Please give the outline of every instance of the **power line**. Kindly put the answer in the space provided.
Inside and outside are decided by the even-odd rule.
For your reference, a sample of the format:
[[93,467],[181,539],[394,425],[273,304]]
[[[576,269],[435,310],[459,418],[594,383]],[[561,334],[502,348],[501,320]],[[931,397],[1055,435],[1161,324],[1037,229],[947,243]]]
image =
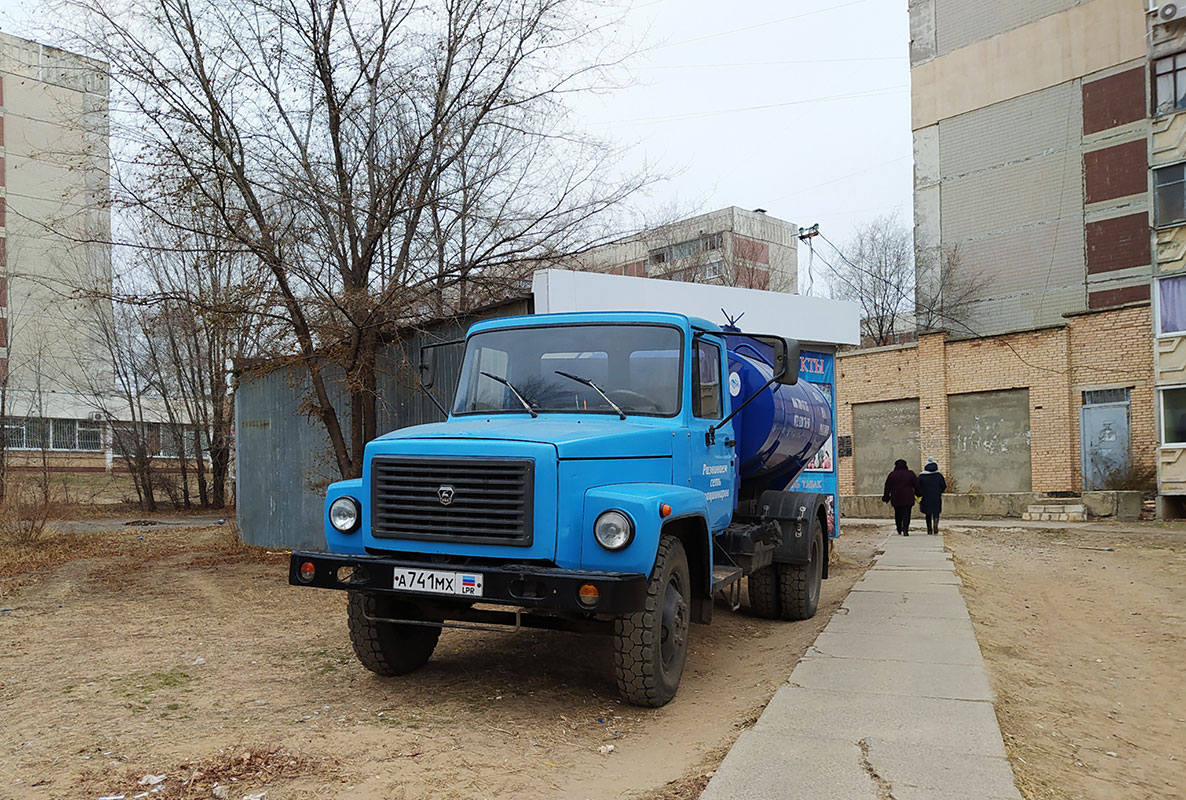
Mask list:
[[610,125],[643,124],[693,120],[729,114],[740,113],[821,102],[872,97],[896,93],[909,90],[909,86],[896,86],[845,94],[818,97],[775,103],[702,112],[693,112],[685,114],[656,117],[639,118],[611,121],[603,124]]
[[[915,302],[916,308],[921,308],[941,319],[960,326],[973,336],[979,338],[988,338],[987,334],[979,332],[960,320],[952,318],[933,306],[919,303],[916,291]],[[1070,370],[1061,370],[1043,366],[1032,362],[1027,359],[1009,342],[1002,337],[997,337],[1014,355],[1021,362],[1034,369],[1064,376]],[[833,243],[820,232],[820,237],[836,252],[845,263],[862,274],[883,282],[888,283],[887,279],[859,266],[853,262]],[[832,272],[836,276],[849,285],[853,291],[859,292],[859,287],[849,278],[820,255],[817,250],[815,257],[819,258]],[[1089,369],[1103,369],[1084,365]]]
[[664,49],[713,39],[770,26],[793,20],[816,15],[867,2],[867,0],[849,0],[851,1],[811,11],[779,18],[747,26],[656,46],[648,49],[653,50]]
[[835,63],[862,63],[892,61],[905,61],[909,56],[902,56],[880,57],[827,58],[789,60],[738,62],[710,63],[673,65],[650,65],[633,68],[640,71],[670,69],[728,68],[737,67],[759,67]]

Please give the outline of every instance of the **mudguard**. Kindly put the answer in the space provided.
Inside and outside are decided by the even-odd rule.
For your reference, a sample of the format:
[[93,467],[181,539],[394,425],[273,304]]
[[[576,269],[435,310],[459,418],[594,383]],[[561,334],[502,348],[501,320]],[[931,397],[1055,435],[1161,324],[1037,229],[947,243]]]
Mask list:
[[[814,526],[820,526],[820,518],[827,519],[826,493],[767,491],[762,493],[758,505],[762,519],[772,519],[779,522],[783,532],[782,541],[774,553],[774,562],[798,565],[804,565],[810,562],[811,533]],[[825,551],[824,572],[826,578],[827,566],[827,550],[829,546],[829,531],[821,530]]]
[[[656,483],[627,483],[593,488],[586,491],[584,499],[581,563],[581,569],[600,571],[650,574],[655,562],[661,530],[665,520],[695,516],[707,521],[707,505],[704,493],[696,489]],[[593,527],[598,516],[606,511],[615,509],[625,512],[634,523],[635,535],[631,543],[619,551],[610,551],[598,544],[593,533]],[[660,509],[664,503],[673,509],[666,518],[661,515]]]

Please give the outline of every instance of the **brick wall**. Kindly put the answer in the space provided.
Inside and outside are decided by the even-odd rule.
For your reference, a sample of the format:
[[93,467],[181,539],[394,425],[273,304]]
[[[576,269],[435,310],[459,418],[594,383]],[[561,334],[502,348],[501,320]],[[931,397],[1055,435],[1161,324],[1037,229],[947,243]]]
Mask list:
[[1083,134],[1088,135],[1146,118],[1146,80],[1144,67],[1138,67],[1093,81],[1084,81],[1082,86]]
[[[1032,486],[1034,491],[1061,491],[1081,489],[1079,417],[1083,389],[1131,386],[1131,437],[1135,464],[1152,469],[1155,453],[1150,306],[1142,305],[1071,315],[1063,325],[1025,332],[951,342],[943,332],[922,335],[917,344],[842,354],[837,361],[837,434],[852,435],[853,404],[919,397],[922,453],[948,455],[948,397],[955,394],[1025,388],[1029,390]],[[838,467],[841,494],[854,493],[852,457],[840,457]]]

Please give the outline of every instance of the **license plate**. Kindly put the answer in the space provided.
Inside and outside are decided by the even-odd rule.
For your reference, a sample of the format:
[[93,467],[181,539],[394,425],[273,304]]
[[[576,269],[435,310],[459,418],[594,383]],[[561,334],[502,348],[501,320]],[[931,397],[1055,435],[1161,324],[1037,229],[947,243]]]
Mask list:
[[483,595],[483,576],[479,573],[435,571],[431,570],[397,568],[393,575],[393,589],[440,594],[479,597]]

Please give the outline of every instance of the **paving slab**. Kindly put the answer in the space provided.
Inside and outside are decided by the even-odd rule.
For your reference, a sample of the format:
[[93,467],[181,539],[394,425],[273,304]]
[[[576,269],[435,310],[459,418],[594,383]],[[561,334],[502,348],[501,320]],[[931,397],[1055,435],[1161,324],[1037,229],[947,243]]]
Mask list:
[[[870,778],[862,762],[863,754],[859,742],[813,737],[789,736],[777,739],[758,734],[751,730],[743,732],[700,796],[700,800],[844,800],[881,800],[876,785]],[[811,763],[813,779],[809,782],[789,781],[779,766],[790,762]]]
[[864,614],[836,613],[827,628],[829,632],[837,633],[848,631],[878,634],[904,634],[909,633],[943,638],[966,635],[966,621],[958,618],[930,617],[917,617],[906,613],[888,614],[884,615],[871,613]]
[[784,685],[778,690],[752,730],[776,737],[801,736],[841,739],[856,742],[871,737],[895,741],[922,749],[942,747],[959,753],[1004,757],[1005,753],[992,704],[984,702],[920,697],[910,697],[813,689]]
[[915,618],[937,617],[970,620],[966,606],[958,593],[958,587],[951,586],[955,594],[938,592],[924,593],[857,591],[851,592],[842,604],[842,608],[847,609],[849,614],[869,615],[871,619],[878,618],[904,616]]
[[866,759],[880,777],[890,784],[892,796],[897,800],[1015,800],[1018,796],[1010,766],[1005,758],[994,756],[974,756],[942,748],[936,748],[923,752],[895,741],[871,737],[864,742]]
[[950,568],[946,571],[932,570],[918,570],[906,572],[901,571],[879,570],[870,571],[853,586],[854,591],[914,592],[934,592],[945,593],[954,597],[959,595],[958,588],[962,583]]
[[985,667],[953,566],[942,548],[942,537],[889,537],[876,563],[856,585],[782,687],[778,689],[754,727],[741,735],[701,796],[707,800],[731,798],[831,798],[925,800],[1020,800],[1005,753]]
[[929,663],[944,665],[982,665],[983,658],[973,632],[969,631],[942,637],[910,631],[901,633],[871,633],[863,631],[834,631],[825,628],[808,652],[823,657]]
[[903,661],[877,661],[870,665],[859,659],[820,657],[810,653],[796,667],[790,681],[791,686],[815,689],[949,699],[974,700],[992,702],[994,698],[989,683],[987,673],[982,664],[934,664]]

